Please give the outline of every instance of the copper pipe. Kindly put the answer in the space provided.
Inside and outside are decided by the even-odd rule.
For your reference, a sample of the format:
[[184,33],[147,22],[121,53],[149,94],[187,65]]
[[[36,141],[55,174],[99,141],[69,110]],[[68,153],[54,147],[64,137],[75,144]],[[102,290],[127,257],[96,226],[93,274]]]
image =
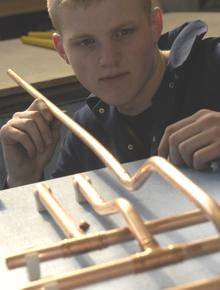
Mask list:
[[71,215],[65,210],[56,196],[45,184],[38,184],[36,185],[37,189],[37,195],[40,201],[50,214],[53,218],[54,220],[63,232],[67,238],[77,237],[81,237],[84,233],[76,223]]
[[199,281],[194,282],[190,284],[179,286],[174,288],[170,288],[166,290],[219,290],[220,288],[220,277],[216,277],[218,278],[206,279]]
[[[7,267],[11,269],[23,266],[25,265],[25,256],[34,252],[39,254],[39,258],[41,262],[66,256],[88,252],[96,249],[100,249],[108,246],[127,241],[132,239],[131,231],[127,228],[118,228],[120,229],[115,229],[87,235],[79,238],[75,238],[62,241],[49,246],[29,249],[23,252],[10,256],[6,258]],[[168,231],[179,229],[188,226],[193,225],[207,221],[207,219],[201,211],[195,210],[181,215],[173,216],[165,218],[152,221],[146,221],[145,226],[148,231],[153,234],[157,234],[162,233]],[[220,244],[220,237],[219,242]]]
[[87,201],[99,215],[106,215],[118,213],[121,213],[127,223],[130,230],[138,241],[141,248],[143,250],[149,249],[150,250],[158,247],[158,243],[156,242],[154,238],[148,231],[145,226],[143,221],[140,216],[129,201],[123,198],[118,198],[114,200],[110,201],[106,201],[99,195],[95,189],[90,183],[87,178],[85,178],[83,174],[75,174],[74,177],[74,182],[77,183],[77,186],[81,193]]
[[54,49],[54,47],[52,39],[49,39],[32,36],[23,36],[20,38],[23,44],[27,44],[41,47],[50,49]]
[[45,278],[31,283],[26,287],[21,290],[40,290],[48,284],[54,282],[58,284],[60,290],[67,289],[73,289],[82,286],[116,277],[123,276],[128,274],[137,273],[167,265],[180,262],[187,259],[194,257],[216,252],[220,250],[219,236],[216,238],[208,239],[187,244],[171,245],[163,249],[159,248],[151,252],[147,251],[142,252],[110,262],[88,267],[52,277]]
[[114,157],[107,149],[90,134],[78,124],[74,121],[43,95],[32,86],[26,82],[13,71],[8,69],[8,74],[15,82],[21,86],[35,98],[43,101],[54,116],[59,120],[95,153],[100,160],[112,171],[122,185],[129,190],[134,190],[140,187],[144,181],[148,178],[151,172],[155,171],[165,178],[174,186],[181,191],[193,202],[201,209],[202,209],[209,219],[212,220],[216,228],[220,231],[220,213],[219,208],[215,201],[210,197],[200,188],[187,178],[172,165],[164,159],[159,157],[150,157],[132,178],[126,171],[124,167]]

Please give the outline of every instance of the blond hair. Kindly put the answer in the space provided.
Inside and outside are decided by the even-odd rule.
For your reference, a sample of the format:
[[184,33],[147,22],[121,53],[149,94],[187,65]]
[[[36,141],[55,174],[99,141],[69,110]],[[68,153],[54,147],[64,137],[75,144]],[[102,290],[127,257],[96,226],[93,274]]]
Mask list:
[[[81,6],[85,7],[85,8],[96,1],[97,2],[104,1],[102,0],[47,0],[47,6],[49,15],[53,25],[55,29],[57,29],[60,33],[60,21],[58,16],[59,14],[59,9],[61,9],[64,5],[68,5],[69,4],[74,5],[74,7]],[[147,12],[150,13],[151,11],[151,0],[143,0],[144,2],[144,6]],[[135,1],[137,0],[133,0]]]

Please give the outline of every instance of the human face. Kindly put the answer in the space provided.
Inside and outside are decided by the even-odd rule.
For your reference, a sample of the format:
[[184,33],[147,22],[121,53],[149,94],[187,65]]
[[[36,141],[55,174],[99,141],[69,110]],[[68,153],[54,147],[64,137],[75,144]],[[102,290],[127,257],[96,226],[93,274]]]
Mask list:
[[104,0],[99,2],[95,2],[85,8],[80,6],[74,8],[70,6],[62,8],[60,13],[62,37],[61,39],[63,50],[68,61],[72,66],[77,78],[89,91],[93,93],[105,102],[116,106],[121,111],[126,113],[133,108],[138,107],[143,108],[143,102],[147,95],[146,89],[147,83],[153,72],[156,48],[156,44],[160,35],[160,27],[156,20],[149,19],[150,17],[144,9],[143,1],[125,0]]

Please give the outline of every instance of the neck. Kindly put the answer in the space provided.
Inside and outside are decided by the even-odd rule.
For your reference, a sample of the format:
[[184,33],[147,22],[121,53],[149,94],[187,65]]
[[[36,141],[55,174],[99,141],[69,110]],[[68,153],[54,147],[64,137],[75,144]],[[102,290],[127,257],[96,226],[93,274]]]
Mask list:
[[151,101],[157,90],[158,89],[163,78],[169,56],[169,51],[163,51],[157,50],[155,54],[155,60],[153,66],[152,73],[150,77],[147,81],[144,87],[144,90],[141,91],[139,95],[135,97],[135,99],[132,105],[125,106],[118,108],[119,111],[124,114],[133,116],[137,115],[141,113],[145,110],[151,105]]

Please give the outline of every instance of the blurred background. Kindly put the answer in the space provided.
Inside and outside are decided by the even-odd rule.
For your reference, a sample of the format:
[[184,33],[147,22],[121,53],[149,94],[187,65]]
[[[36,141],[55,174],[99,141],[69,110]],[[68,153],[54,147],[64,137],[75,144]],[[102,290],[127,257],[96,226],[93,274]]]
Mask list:
[[181,11],[220,11],[220,1],[218,0],[161,0],[159,1],[155,0],[154,2],[157,4],[161,5],[164,11],[164,12]]
[[[51,24],[46,11],[46,0],[0,0],[0,40],[15,38],[20,36],[26,33],[31,30],[47,30],[52,28]],[[181,12],[186,11],[220,11],[220,0],[153,0],[154,5],[158,5],[162,7],[163,11],[167,13],[177,11]]]

